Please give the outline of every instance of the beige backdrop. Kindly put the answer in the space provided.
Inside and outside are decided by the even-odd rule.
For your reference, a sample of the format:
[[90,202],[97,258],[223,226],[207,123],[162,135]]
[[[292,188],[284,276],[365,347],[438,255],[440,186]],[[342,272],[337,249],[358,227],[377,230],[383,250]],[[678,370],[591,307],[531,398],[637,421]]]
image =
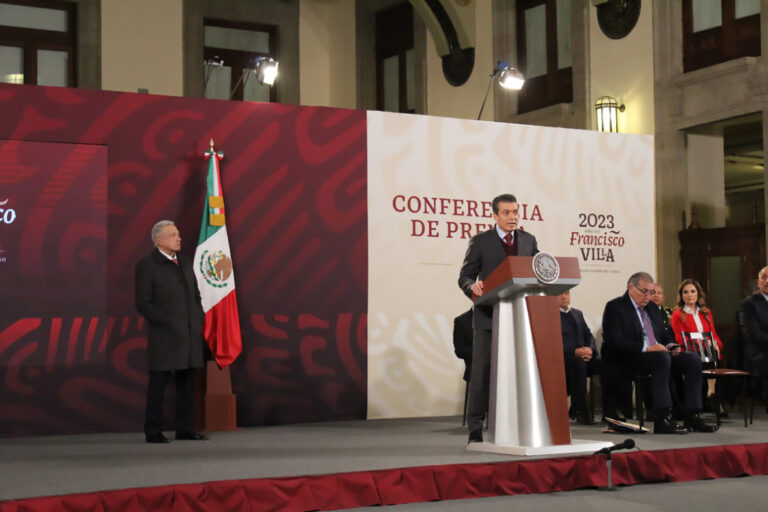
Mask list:
[[539,248],[558,256],[579,257],[583,281],[572,293],[572,305],[584,311],[587,321],[598,339],[604,302],[624,292],[628,276],[637,269],[654,273],[653,137],[644,135],[628,135],[378,112],[368,112],[369,310],[368,339],[368,418],[452,415],[460,413],[464,395],[463,364],[454,354],[452,340],[453,318],[472,306],[456,284],[469,236],[491,226],[490,200],[504,191],[515,194],[521,206],[521,227],[537,236]]

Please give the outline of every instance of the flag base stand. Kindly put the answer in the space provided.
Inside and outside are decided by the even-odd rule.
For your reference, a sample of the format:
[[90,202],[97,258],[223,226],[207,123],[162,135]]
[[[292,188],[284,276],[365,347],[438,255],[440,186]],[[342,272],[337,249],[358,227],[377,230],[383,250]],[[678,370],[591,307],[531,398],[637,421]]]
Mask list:
[[202,373],[202,378],[198,379],[196,389],[195,425],[196,429],[206,431],[217,431],[236,430],[237,426],[236,415],[236,395],[232,393],[229,366],[223,369],[219,368],[215,361],[208,361]]

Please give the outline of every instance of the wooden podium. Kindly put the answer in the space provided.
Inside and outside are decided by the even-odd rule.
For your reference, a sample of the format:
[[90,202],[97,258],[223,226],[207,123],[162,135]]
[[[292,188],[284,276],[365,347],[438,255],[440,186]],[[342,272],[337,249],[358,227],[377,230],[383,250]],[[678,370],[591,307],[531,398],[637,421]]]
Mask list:
[[474,301],[475,305],[493,306],[493,326],[487,442],[467,444],[467,450],[524,455],[545,455],[594,452],[613,443],[575,440],[571,438],[568,412],[561,326],[557,295],[577,285],[581,279],[577,258],[556,258],[546,253],[539,253],[536,257],[518,256],[507,257],[484,281],[485,293]]
[[206,431],[224,431],[237,429],[236,414],[236,395],[232,393],[230,372],[228,367],[220,369],[214,361],[207,361],[204,370],[197,380],[195,396],[195,429]]

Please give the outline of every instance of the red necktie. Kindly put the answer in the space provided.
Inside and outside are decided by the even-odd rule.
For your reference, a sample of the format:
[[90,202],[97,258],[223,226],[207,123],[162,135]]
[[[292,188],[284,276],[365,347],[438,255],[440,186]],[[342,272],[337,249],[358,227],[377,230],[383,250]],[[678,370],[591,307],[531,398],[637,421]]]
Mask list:
[[172,260],[177,266],[179,265],[178,261],[176,257],[175,256]]
[[504,238],[505,242],[508,247],[511,247],[512,244],[511,239],[512,241],[512,236],[509,232]]

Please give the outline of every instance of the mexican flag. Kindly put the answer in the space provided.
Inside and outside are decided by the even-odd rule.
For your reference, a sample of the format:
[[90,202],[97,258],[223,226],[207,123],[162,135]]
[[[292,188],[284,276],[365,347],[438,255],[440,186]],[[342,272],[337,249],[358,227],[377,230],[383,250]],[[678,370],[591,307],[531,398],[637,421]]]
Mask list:
[[195,254],[194,267],[205,313],[204,336],[208,343],[218,365],[223,368],[232,363],[242,351],[242,345],[233,269],[225,220],[225,211],[219,171],[219,160],[224,156],[222,152],[215,152],[211,140],[211,149],[204,153],[209,162],[207,180],[207,189],[198,244]]

